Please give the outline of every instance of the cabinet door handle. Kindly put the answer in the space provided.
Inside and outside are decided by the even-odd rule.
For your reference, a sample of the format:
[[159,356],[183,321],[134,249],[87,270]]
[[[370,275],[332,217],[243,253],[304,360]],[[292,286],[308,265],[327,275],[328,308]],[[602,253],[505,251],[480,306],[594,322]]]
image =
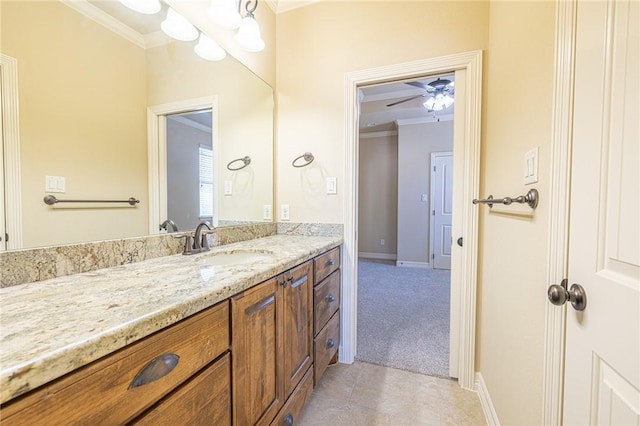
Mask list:
[[335,261],[332,259],[328,259],[327,264],[329,266],[333,266],[335,265]]
[[329,339],[327,342],[327,348],[333,348],[335,345],[335,343],[333,339]]
[[326,296],[326,300],[330,303],[335,301],[336,300],[334,295],[330,294]]
[[178,365],[180,356],[172,353],[161,355],[155,358],[142,368],[131,383],[129,389],[140,387],[158,380],[167,375]]
[[294,420],[292,414],[289,414],[283,419],[282,426],[290,426],[294,425]]

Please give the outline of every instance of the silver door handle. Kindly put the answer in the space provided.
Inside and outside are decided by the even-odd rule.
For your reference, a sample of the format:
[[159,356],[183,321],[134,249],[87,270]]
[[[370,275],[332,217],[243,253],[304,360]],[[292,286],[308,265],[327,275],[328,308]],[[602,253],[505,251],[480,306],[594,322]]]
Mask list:
[[570,302],[575,310],[582,311],[586,308],[586,292],[582,286],[574,283],[568,291],[567,289],[568,283],[568,279],[563,279],[560,285],[556,284],[549,286],[547,294],[551,303],[558,306],[562,306],[568,301]]

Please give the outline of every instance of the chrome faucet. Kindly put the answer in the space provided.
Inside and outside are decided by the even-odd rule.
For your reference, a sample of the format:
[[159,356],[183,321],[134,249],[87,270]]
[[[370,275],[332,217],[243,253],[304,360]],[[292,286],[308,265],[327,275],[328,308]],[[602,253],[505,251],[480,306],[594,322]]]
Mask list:
[[210,249],[206,233],[203,235],[203,228],[210,230],[215,229],[206,222],[200,222],[196,228],[193,236],[189,235],[185,235],[185,245],[183,253],[184,255],[188,255],[195,254],[207,251]]
[[[169,233],[174,232],[178,232],[178,228],[176,224],[173,220],[169,219],[167,219],[159,226],[160,230],[165,230]],[[167,229],[171,226],[171,230]]]

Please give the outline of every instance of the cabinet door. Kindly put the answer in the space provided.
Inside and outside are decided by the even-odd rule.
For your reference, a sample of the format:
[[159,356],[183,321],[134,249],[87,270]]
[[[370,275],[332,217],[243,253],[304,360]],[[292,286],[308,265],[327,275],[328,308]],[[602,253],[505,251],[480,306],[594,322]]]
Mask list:
[[296,387],[312,363],[313,350],[312,317],[313,279],[312,268],[312,262],[309,261],[285,273],[282,281],[284,297],[284,377],[285,395],[288,396]]
[[283,316],[282,291],[278,279],[273,278],[232,298],[232,360],[233,416],[235,425],[269,424],[284,403],[284,391],[281,380],[282,374],[282,320]]

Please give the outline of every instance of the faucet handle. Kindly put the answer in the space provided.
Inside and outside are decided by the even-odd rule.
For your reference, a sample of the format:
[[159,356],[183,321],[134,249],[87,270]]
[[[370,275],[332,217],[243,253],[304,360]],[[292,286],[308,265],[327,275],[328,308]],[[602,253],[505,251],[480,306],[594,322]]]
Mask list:
[[193,254],[194,252],[194,240],[193,236],[189,234],[184,234],[185,240],[185,244],[183,252],[184,255]]

